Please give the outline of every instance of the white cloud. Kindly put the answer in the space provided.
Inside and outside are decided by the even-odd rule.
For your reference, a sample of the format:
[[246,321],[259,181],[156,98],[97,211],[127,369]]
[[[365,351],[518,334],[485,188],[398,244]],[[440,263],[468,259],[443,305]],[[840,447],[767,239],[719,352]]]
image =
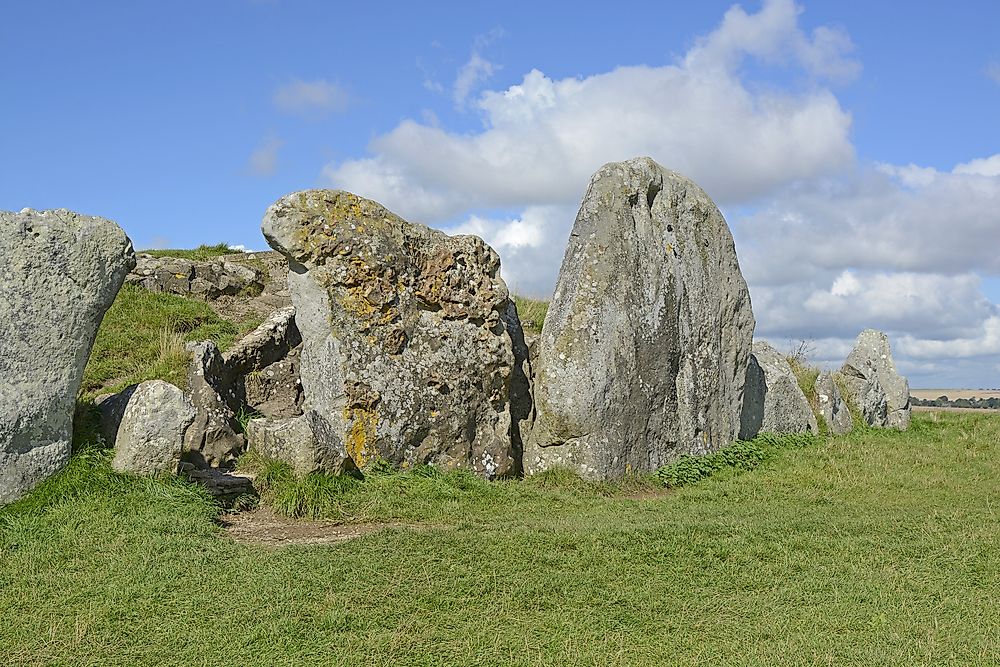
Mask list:
[[1000,84],[1000,62],[993,61],[993,62],[988,63],[984,71],[985,74],[988,78],[997,83]]
[[275,92],[272,99],[274,104],[280,111],[291,114],[312,117],[321,117],[333,112],[341,112],[347,109],[351,102],[351,97],[342,87],[335,83],[320,79],[313,81],[304,81],[295,79],[279,87]]
[[278,160],[278,154],[280,150],[284,145],[284,140],[273,137],[265,140],[252,152],[249,158],[247,167],[250,173],[257,176],[270,176],[276,171]]
[[476,37],[469,59],[459,69],[452,90],[452,96],[455,103],[460,108],[465,105],[470,95],[480,86],[491,78],[502,67],[486,59],[482,53],[488,46],[502,37],[504,33],[502,29],[496,28],[487,33]]
[[477,133],[454,133],[408,119],[370,144],[371,157],[331,164],[323,172],[332,184],[378,199],[401,213],[433,222],[449,219],[473,208],[503,208],[576,204],[590,175],[603,163],[645,154],[692,177],[719,201],[739,201],[759,196],[792,180],[813,178],[849,165],[855,156],[849,138],[851,119],[830,90],[814,85],[798,91],[781,91],[749,85],[740,78],[737,55],[785,59],[791,65],[814,73],[852,69],[843,55],[850,41],[833,37],[834,31],[814,31],[810,38],[798,27],[795,6],[787,0],[773,0],[759,14],[729,13],[721,28],[699,42],[678,65],[625,67],[583,78],[552,79],[536,69],[526,74],[520,83],[503,90],[482,92],[475,104],[483,117],[484,129]]

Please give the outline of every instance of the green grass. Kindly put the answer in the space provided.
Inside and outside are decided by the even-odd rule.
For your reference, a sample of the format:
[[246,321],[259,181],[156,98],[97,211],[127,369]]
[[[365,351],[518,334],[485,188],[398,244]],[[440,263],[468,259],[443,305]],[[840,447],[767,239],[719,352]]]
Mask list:
[[184,385],[188,356],[183,346],[187,341],[214,340],[223,351],[242,335],[260,323],[255,321],[234,323],[220,317],[204,302],[175,295],[151,292],[135,285],[124,285],[106,314],[99,330],[84,376],[81,393],[86,398],[102,392],[117,391],[131,384],[151,379],[163,379],[180,386]]
[[221,256],[234,254],[240,251],[231,249],[226,243],[218,243],[220,244],[209,245],[203,244],[193,249],[152,249],[139,251],[142,253],[156,257],[174,257],[197,261],[204,261]]
[[315,492],[336,501],[345,521],[381,520],[408,523],[335,545],[274,549],[241,545],[222,536],[212,520],[218,511],[200,491],[176,479],[144,480],[111,473],[106,453],[85,447],[64,473],[46,482],[26,499],[0,510],[0,664],[25,665],[901,665],[997,665],[1000,652],[1000,416],[920,413],[908,432],[866,430],[800,447],[783,447],[750,471],[730,466],[678,489],[653,495],[585,483],[559,471],[523,482],[486,483],[466,475],[419,470],[401,475],[378,475]]
[[527,298],[516,295],[512,297],[514,301],[518,311],[519,318],[525,330],[530,332],[537,333],[541,331],[549,305],[548,301]]

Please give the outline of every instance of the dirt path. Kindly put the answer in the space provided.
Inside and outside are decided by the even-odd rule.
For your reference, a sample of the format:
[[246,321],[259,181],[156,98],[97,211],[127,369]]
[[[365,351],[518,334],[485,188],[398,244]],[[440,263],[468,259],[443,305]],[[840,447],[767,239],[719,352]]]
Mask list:
[[241,543],[259,546],[278,547],[294,545],[312,545],[333,544],[343,542],[386,529],[409,527],[405,524],[397,523],[356,524],[342,524],[332,521],[293,519],[276,514],[269,509],[260,508],[255,510],[221,517],[219,522],[228,536]]

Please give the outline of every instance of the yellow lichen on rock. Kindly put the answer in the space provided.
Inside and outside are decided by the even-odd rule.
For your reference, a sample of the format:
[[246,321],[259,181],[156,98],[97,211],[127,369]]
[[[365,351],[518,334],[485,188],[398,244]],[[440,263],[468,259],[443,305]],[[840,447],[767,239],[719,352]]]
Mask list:
[[363,469],[366,464],[378,456],[378,452],[375,443],[378,419],[375,409],[364,407],[349,407],[344,410],[344,420],[350,424],[345,443],[345,448],[348,454],[355,463],[359,469]]

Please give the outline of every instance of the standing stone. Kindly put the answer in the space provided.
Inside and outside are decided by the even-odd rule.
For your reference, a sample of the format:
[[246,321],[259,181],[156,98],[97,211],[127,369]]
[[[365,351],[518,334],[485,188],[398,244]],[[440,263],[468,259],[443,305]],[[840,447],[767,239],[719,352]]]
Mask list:
[[512,418],[511,387],[523,379],[523,337],[505,285],[499,276],[499,256],[477,236],[452,236],[404,221],[377,203],[343,191],[313,190],[290,194],[268,208],[262,227],[269,244],[289,259],[288,281],[302,338],[301,377],[307,405],[318,414],[313,424],[317,439],[331,438],[324,446],[342,447],[361,469],[378,457],[405,467],[424,463],[471,470],[488,479],[517,473],[519,421]]
[[825,421],[830,432],[838,435],[850,432],[853,428],[853,421],[849,408],[840,391],[835,381],[833,374],[828,371],[823,371],[818,375],[815,386],[819,413]]
[[649,472],[681,455],[711,452],[738,437],[743,390],[754,326],[749,295],[737,261],[733,240],[725,220],[707,194],[692,181],[643,157],[624,162],[606,164],[592,178],[574,226],[542,332],[535,393],[536,420],[525,451],[525,470],[530,473],[556,465],[568,466],[589,478],[611,479],[633,472]]
[[120,227],[106,219],[81,215],[64,209],[45,211],[24,210],[19,213],[0,212],[0,265],[5,273],[0,281],[0,317],[5,331],[0,337],[0,503],[14,501],[63,466],[69,458],[75,402],[98,327],[135,261],[131,243]]
[[119,425],[114,448],[113,470],[141,475],[152,475],[177,472],[181,457],[185,431],[195,418],[195,410],[182,391],[173,385],[161,380],[141,382],[132,392]]
[[224,360],[216,345],[210,341],[187,344],[188,349],[192,354],[187,377],[190,398],[196,411],[196,416],[185,434],[184,460],[199,468],[230,468],[234,466],[237,458],[245,449],[245,441],[235,414],[229,405],[234,390],[231,385],[221,383],[226,377]]
[[859,335],[855,346],[840,371],[857,404],[862,406],[868,425],[906,430],[910,422],[909,386],[907,379],[898,373],[893,360],[887,334],[876,330],[866,329]]
[[[758,432],[766,432],[779,434],[809,432],[818,433],[817,421],[808,400],[800,387],[787,359],[765,341],[754,341],[751,365],[761,369],[757,374],[748,374],[748,380],[744,390],[744,416],[748,411],[746,406],[752,404],[761,406]],[[757,433],[744,426],[739,437],[746,439],[754,437]]]

